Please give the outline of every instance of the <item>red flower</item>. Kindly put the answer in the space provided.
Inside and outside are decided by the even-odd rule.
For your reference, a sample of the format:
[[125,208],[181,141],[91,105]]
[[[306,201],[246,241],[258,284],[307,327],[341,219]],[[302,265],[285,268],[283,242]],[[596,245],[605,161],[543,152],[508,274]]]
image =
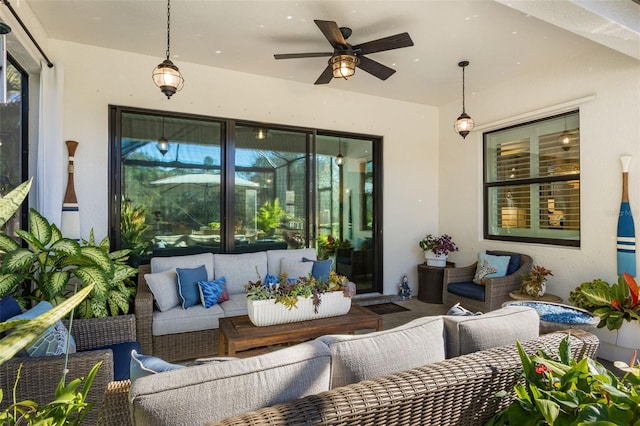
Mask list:
[[548,371],[549,371],[544,364],[539,364],[541,365],[536,366],[535,371],[539,374],[543,374]]

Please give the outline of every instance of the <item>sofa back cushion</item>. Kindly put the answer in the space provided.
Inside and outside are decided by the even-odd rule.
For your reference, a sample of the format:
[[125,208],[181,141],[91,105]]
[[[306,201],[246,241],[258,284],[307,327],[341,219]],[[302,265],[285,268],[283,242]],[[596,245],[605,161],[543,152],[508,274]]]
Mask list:
[[311,341],[259,356],[191,367],[141,378],[132,384],[129,396],[132,406],[133,424],[138,425],[160,425],[171,426],[204,424],[249,411],[328,390],[330,382],[331,354],[326,345],[317,341]]
[[214,254],[215,270],[215,279],[219,279],[225,277],[227,285],[227,290],[229,294],[235,294],[245,292],[244,286],[250,281],[255,282],[265,276],[267,272],[267,256],[265,252],[254,252],[256,253],[234,254]]
[[399,327],[383,331],[357,335],[331,335],[323,336],[316,339],[328,345],[332,355],[332,376],[331,383],[333,388],[371,379],[403,370],[417,367],[445,359],[445,348],[443,336],[443,319],[439,316],[432,316],[419,318]]
[[447,358],[451,358],[504,345],[515,344],[516,340],[523,341],[539,337],[539,317],[534,309],[518,307],[506,307],[477,316],[443,316],[444,321]]
[[214,279],[214,255],[211,253],[201,253],[201,254],[177,256],[165,257],[153,257],[150,262],[151,273],[156,273],[165,271],[174,268],[196,268],[204,264],[207,272],[207,279]]
[[316,249],[310,248],[306,248],[304,249],[282,250],[269,250],[266,252],[267,256],[268,273],[275,276],[279,276],[281,273],[281,263],[282,259],[285,259],[297,261],[301,261],[305,258],[313,260],[317,259]]

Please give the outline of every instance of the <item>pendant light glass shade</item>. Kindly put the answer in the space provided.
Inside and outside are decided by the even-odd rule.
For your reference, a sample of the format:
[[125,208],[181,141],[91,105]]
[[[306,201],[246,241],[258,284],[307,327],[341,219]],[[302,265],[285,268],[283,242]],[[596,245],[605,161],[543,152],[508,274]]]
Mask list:
[[454,125],[454,130],[464,138],[472,131],[474,126],[474,122],[472,118],[465,112],[465,67],[469,65],[469,61],[462,61],[458,63],[458,66],[462,68],[462,103],[463,109],[461,115],[457,119]]
[[158,150],[163,156],[168,152],[169,148],[169,142],[163,135],[163,137],[159,139],[156,145],[156,147]]
[[341,139],[339,142],[339,152],[337,156],[335,158],[335,163],[338,167],[342,167],[344,164],[344,157],[341,153]]
[[355,74],[356,67],[359,63],[359,59],[353,55],[336,55],[331,58],[329,62],[332,68],[334,78],[342,78],[347,79]]
[[153,81],[168,98],[183,88],[184,83],[184,79],[178,68],[170,59],[170,0],[167,0],[167,40],[166,59],[155,68],[152,75]]
[[265,128],[259,128],[255,129],[255,135],[256,139],[261,140],[263,140],[267,138],[268,134],[268,130]]

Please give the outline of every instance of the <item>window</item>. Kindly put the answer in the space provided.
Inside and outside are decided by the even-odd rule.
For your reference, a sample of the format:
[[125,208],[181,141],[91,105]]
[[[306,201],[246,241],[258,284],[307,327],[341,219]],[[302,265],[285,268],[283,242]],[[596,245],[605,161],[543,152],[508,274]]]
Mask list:
[[484,235],[486,239],[529,242],[571,246],[580,246],[580,128],[578,110],[565,114],[490,132],[484,134],[484,198],[485,220]]
[[[28,179],[27,166],[28,145],[27,136],[27,93],[28,81],[27,74],[9,57],[7,62],[7,104],[0,104],[0,196],[4,196],[22,182]],[[16,216],[6,223],[6,233],[12,236],[16,235],[14,231],[21,228],[22,224],[26,224],[27,205],[26,200],[22,208],[22,214]]]

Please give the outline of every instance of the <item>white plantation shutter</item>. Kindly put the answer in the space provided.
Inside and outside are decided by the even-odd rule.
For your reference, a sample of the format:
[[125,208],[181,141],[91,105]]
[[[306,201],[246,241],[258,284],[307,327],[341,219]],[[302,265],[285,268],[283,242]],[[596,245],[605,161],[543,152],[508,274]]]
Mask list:
[[580,216],[580,146],[579,115],[578,111],[492,132],[485,133],[485,238],[537,242],[579,246]]

